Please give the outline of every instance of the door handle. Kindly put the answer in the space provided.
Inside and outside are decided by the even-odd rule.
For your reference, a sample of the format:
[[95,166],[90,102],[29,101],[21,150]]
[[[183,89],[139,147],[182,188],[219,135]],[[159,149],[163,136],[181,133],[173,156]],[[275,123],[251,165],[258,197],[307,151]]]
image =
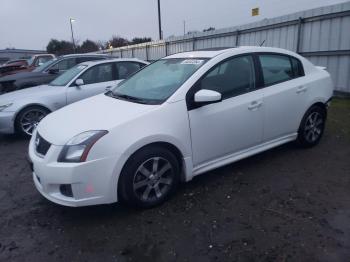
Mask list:
[[253,101],[253,103],[252,101],[248,107],[249,110],[252,110],[257,109],[262,106],[263,102],[262,104],[262,101]]
[[307,91],[307,87],[303,86],[299,86],[297,89],[296,93],[298,93],[296,94],[302,93]]

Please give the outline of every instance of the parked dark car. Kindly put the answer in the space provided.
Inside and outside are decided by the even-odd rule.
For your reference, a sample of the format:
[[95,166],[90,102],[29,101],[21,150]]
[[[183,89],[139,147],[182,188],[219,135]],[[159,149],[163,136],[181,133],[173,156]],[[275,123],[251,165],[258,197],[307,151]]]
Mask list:
[[59,75],[66,71],[77,64],[84,62],[112,58],[108,55],[92,54],[75,54],[73,55],[68,55],[62,56],[56,59],[51,60],[38,67],[31,72],[22,72],[12,75],[5,76],[0,78],[0,94],[6,93],[43,84],[49,83]]
[[4,65],[0,66],[0,77],[7,75],[10,75],[15,74],[21,72],[28,72],[32,71],[36,68],[45,63],[55,58],[55,56],[51,54],[37,54],[39,55],[34,55],[29,58],[30,59],[25,59],[11,60],[5,63]]

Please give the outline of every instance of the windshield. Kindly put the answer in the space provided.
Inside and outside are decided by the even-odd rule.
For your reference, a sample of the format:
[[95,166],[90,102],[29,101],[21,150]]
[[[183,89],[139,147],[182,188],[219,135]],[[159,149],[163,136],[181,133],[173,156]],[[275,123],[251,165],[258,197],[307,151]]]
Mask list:
[[66,85],[75,77],[88,66],[86,65],[77,65],[72,68],[68,70],[61,75],[56,78],[51,82],[48,84],[51,86],[64,86]]
[[28,65],[31,65],[33,62],[35,58],[34,56],[28,59],[27,60]]
[[58,60],[56,59],[51,59],[53,60],[48,60],[50,61],[46,62],[40,66],[34,69],[32,72],[42,72],[48,68],[50,66]]
[[187,79],[207,61],[207,59],[195,58],[187,59],[189,58],[174,58],[172,59],[166,59],[160,60],[146,67],[128,79],[121,83],[116,87],[112,89],[111,95],[115,97],[136,102],[152,104],[159,104],[163,102],[171,96]]

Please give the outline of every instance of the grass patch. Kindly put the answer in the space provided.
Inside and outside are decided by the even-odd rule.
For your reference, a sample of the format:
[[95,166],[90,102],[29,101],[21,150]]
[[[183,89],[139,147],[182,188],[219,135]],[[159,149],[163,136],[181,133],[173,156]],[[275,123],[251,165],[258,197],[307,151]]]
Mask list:
[[341,136],[345,136],[345,137],[350,139],[350,98],[336,98],[332,100],[331,105],[329,109],[328,122],[327,127],[331,132]]

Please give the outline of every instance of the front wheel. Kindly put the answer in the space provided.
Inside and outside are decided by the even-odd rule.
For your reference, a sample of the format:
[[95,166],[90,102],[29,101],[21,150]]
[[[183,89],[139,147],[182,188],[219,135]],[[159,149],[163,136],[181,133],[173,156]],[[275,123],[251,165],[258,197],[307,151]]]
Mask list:
[[318,144],[324,132],[326,119],[326,110],[318,106],[313,106],[306,112],[299,128],[297,142],[303,147],[310,147],[314,146]]
[[23,136],[27,137],[31,137],[34,130],[42,119],[50,112],[48,110],[42,107],[38,106],[29,106],[21,111],[17,116],[15,122],[15,127],[17,132]]
[[134,154],[127,162],[121,174],[118,187],[119,195],[122,201],[128,204],[144,208],[149,208],[160,204],[167,200],[175,190],[179,182],[180,169],[178,160],[173,153],[162,147],[152,146],[147,148],[142,149]]

